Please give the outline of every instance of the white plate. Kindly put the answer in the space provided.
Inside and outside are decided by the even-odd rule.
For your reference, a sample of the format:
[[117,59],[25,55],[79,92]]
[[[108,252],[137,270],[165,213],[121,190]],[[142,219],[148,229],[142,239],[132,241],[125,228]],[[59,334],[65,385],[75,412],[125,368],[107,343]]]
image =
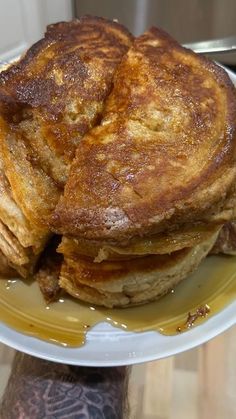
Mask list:
[[129,365],[156,360],[177,354],[195,347],[213,338],[223,332],[236,323],[236,301],[229,306],[202,324],[185,333],[174,336],[165,336],[155,332],[131,333],[117,329],[106,323],[102,323],[94,327],[87,335],[87,342],[83,347],[77,348],[66,348],[45,342],[19,333],[3,324],[0,324],[0,340],[7,345],[20,351],[41,358],[72,365],[95,366],[110,366]]
[[[173,355],[192,348],[205,342],[221,333],[236,323],[236,300],[220,312],[210,318],[202,324],[185,333],[174,336],[165,336],[153,331],[140,333],[127,332],[116,328],[107,323],[100,323],[88,332],[86,344],[82,347],[76,348],[71,348],[59,346],[25,335],[14,330],[0,322],[0,341],[18,350],[34,356],[58,362],[76,365],[95,366],[108,366],[127,365],[160,359],[161,358]],[[232,80],[236,83],[236,75],[227,70]]]

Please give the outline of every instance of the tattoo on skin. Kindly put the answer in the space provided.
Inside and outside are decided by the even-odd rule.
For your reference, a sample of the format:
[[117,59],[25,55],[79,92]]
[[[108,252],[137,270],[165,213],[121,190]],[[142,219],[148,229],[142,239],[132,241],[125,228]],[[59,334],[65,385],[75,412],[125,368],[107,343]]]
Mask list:
[[126,417],[127,403],[128,375],[128,367],[96,368],[90,367],[81,367],[59,364],[35,358],[21,353],[17,353],[13,365],[12,372],[6,389],[3,398],[0,410],[0,419],[7,419],[122,419]]

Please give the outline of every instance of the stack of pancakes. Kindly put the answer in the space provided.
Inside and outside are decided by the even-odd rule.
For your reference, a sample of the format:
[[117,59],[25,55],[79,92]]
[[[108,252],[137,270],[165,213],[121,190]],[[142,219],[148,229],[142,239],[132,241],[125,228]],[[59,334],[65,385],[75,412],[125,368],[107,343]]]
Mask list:
[[[33,244],[25,245],[7,219],[1,221],[27,251],[39,254],[52,233],[63,235],[57,250],[62,256],[62,265],[59,271],[59,286],[75,297],[91,303],[111,307],[123,307],[145,303],[158,298],[169,291],[194,270],[213,247],[223,224],[235,219],[236,141],[236,96],[234,87],[225,71],[214,63],[182,47],[161,29],[153,28],[135,39],[119,24],[96,18],[85,18],[68,24],[59,24],[47,31],[42,50],[40,44],[32,48],[35,54],[28,52],[22,60],[2,75],[0,81],[1,142],[4,177],[13,201],[26,221],[32,236],[39,238],[37,252]],[[103,30],[96,34],[101,25]],[[7,255],[0,243],[3,254]]]
[[82,137],[100,119],[105,101],[111,90],[114,71],[131,44],[133,38],[126,29],[117,23],[98,18],[86,17],[70,22],[64,22],[49,26],[43,39],[31,47],[21,59],[0,74],[0,238],[0,248],[12,267],[25,277],[32,273],[38,258],[52,234],[47,222],[59,199],[68,176],[69,168]]

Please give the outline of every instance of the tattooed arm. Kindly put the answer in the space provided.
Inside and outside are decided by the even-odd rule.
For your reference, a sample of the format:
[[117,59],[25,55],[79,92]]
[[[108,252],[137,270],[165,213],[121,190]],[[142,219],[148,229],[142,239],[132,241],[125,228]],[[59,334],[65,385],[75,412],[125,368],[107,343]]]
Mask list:
[[127,406],[128,368],[124,367],[104,368],[92,368],[71,366],[59,364],[35,358],[21,353],[17,353],[14,360],[12,371],[7,387],[4,394],[0,412],[0,418],[5,419],[70,419],[124,419]]

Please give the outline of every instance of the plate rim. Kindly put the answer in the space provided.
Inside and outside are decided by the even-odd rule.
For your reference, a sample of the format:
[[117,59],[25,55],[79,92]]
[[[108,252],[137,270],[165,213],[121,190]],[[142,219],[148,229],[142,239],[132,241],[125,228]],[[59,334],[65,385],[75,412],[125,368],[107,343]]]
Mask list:
[[[36,357],[54,362],[77,366],[98,367],[107,367],[131,365],[154,361],[173,356],[192,349],[207,342],[227,330],[231,327],[236,324],[236,300],[218,313],[214,315],[205,322],[182,334],[173,336],[165,336],[155,331],[139,332],[132,332],[120,331],[121,338],[127,337],[131,339],[135,336],[138,337],[138,342],[147,338],[157,342],[157,344],[164,340],[168,341],[172,340],[172,348],[163,350],[162,352],[153,351],[151,355],[147,355],[142,350],[141,353],[133,352],[131,356],[119,359],[112,358],[113,351],[106,353],[106,356],[101,359],[88,359],[80,357],[81,352],[88,352],[88,346],[94,346],[93,340],[97,344],[94,332],[99,326],[103,325],[107,334],[108,332],[107,328],[117,329],[107,323],[100,323],[87,333],[87,340],[84,346],[73,348],[65,348],[22,333],[15,330],[0,322],[0,332],[5,329],[9,337],[0,335],[0,341],[14,349]],[[45,349],[34,350],[29,344],[35,342]],[[219,316],[221,319],[223,315],[226,317],[225,321],[218,322]],[[78,358],[70,357],[72,353],[78,355]],[[58,356],[58,349],[63,355]],[[119,339],[115,339],[115,343],[119,343]],[[176,340],[180,342],[175,345]],[[214,323],[218,324],[214,328]],[[208,329],[203,333],[204,329]],[[48,353],[47,348],[50,348]],[[9,335],[14,337],[12,339]]]
[[[94,346],[94,342],[98,343],[96,339],[97,332],[101,327],[105,328],[105,333],[109,333],[108,328],[117,329],[107,323],[100,323],[90,330],[87,334],[87,340],[84,346],[75,348],[62,347],[25,334],[17,331],[8,326],[4,322],[0,322],[0,342],[14,349],[36,357],[54,362],[63,363],[73,365],[93,367],[107,367],[127,365],[132,365],[157,360],[178,354],[194,348],[205,343],[236,324],[236,301],[233,301],[218,313],[209,318],[206,322],[193,328],[191,331],[174,336],[165,336],[155,331],[139,332],[129,332],[119,329],[120,333],[118,339],[115,339],[115,344],[120,343],[119,339],[124,339],[125,336],[128,339],[136,338],[140,341],[150,339],[156,344],[163,342],[171,339],[172,343],[176,342],[176,346],[172,344],[171,348],[160,351],[153,350],[151,355],[145,354],[142,350],[138,352],[134,351],[128,356],[115,359],[112,355],[113,352],[104,352],[104,356],[100,359],[87,359],[83,357],[83,353],[91,352],[90,346]],[[221,64],[216,63],[224,68],[236,86],[236,74],[231,70]],[[78,358],[71,358],[72,353],[78,355]],[[217,321],[221,316],[221,322]]]

